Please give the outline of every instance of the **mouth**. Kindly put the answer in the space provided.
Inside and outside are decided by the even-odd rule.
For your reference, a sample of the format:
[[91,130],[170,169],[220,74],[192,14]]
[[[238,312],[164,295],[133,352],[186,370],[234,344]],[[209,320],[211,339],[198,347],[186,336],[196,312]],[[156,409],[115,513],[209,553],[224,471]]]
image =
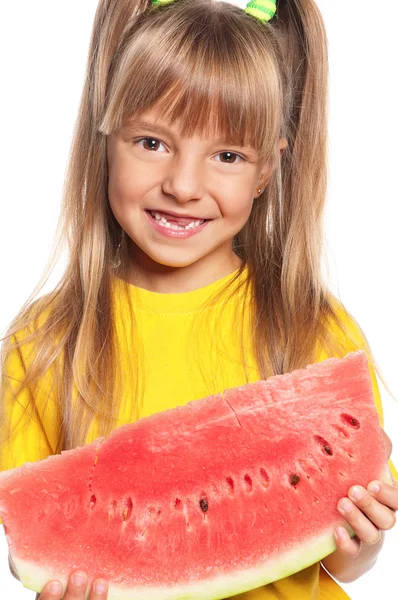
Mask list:
[[192,217],[185,217],[185,224],[180,224],[180,218],[166,213],[158,213],[158,211],[146,210],[145,209],[146,217],[153,228],[156,232],[164,237],[175,240],[183,240],[198,235],[206,228],[213,219],[200,219],[192,220]]
[[148,209],[144,211],[159,225],[176,230],[188,230],[196,228],[213,219],[205,219],[197,217],[191,216],[183,216],[167,213],[163,211],[160,211]]

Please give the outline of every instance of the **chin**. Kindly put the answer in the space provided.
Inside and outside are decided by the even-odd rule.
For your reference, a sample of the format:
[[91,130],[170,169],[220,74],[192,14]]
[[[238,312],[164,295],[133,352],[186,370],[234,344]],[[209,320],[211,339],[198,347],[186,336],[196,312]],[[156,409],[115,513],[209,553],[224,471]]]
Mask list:
[[172,268],[181,268],[190,266],[201,261],[204,257],[212,251],[210,250],[204,253],[200,252],[190,251],[185,248],[174,248],[157,249],[157,251],[152,248],[142,246],[141,249],[142,253],[155,263]]
[[199,261],[203,257],[194,258],[190,260],[185,256],[169,258],[165,257],[161,257],[149,256],[155,262],[166,267],[175,268],[180,268],[189,266]]

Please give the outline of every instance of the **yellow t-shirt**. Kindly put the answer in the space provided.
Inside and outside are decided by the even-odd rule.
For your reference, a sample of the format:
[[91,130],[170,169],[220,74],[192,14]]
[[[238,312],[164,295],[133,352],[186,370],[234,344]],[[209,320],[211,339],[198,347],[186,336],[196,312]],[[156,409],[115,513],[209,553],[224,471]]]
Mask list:
[[[128,315],[128,305],[121,291],[123,282],[115,277],[113,281],[113,298],[115,303],[116,325],[120,355],[120,368],[126,372],[126,385],[119,417],[118,426],[166,409],[186,404],[190,400],[198,399],[223,390],[261,379],[256,364],[249,334],[251,330],[250,313],[244,306],[243,290],[236,292],[226,305],[220,301],[200,312],[201,304],[233,278],[235,272],[207,286],[190,292],[178,294],[162,294],[129,285],[128,291],[135,309],[134,329]],[[51,378],[49,373],[40,383],[35,392],[38,396],[40,418],[44,425],[45,432],[39,427],[36,415],[23,415],[22,407],[26,406],[30,392],[21,392],[18,403],[8,407],[13,435],[12,443],[0,449],[0,470],[18,466],[27,461],[36,461],[52,454],[55,447],[60,416],[55,406],[47,396]],[[319,562],[296,574],[266,586],[235,596],[239,600],[341,600],[350,598],[327,573]],[[137,409],[132,408],[133,389],[129,384],[127,365],[129,360],[137,361],[140,376],[138,393],[142,399]],[[7,367],[7,374],[18,382],[24,371],[25,355],[24,346],[21,354],[15,353],[10,357]],[[352,340],[344,339],[347,353],[362,346],[357,328],[343,311],[350,326]],[[376,406],[383,425],[381,400],[375,372],[370,369]],[[98,437],[97,423],[94,419],[87,438],[87,444]],[[329,358],[324,351],[320,350],[317,362]],[[243,353],[240,344],[241,327],[245,335]],[[248,275],[245,268],[239,281]],[[342,335],[337,329],[336,335]]]

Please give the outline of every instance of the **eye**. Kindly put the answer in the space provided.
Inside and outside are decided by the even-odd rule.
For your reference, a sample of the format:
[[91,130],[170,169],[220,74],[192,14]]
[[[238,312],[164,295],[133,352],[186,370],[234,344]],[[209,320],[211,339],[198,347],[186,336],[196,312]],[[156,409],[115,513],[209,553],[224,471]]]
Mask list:
[[144,137],[135,141],[136,144],[138,144],[142,141],[146,142],[148,141],[150,142],[149,147],[145,147],[142,149],[150,151],[155,151],[156,153],[156,148],[158,147],[158,143],[162,145],[160,141],[155,138],[149,137]]
[[[134,143],[138,144],[143,141],[147,147],[139,146],[145,150],[156,153],[156,149],[161,145],[164,145],[156,138],[146,136],[134,141]],[[216,156],[222,156],[227,159],[215,162],[223,162],[226,164],[235,164],[240,161],[246,162],[246,159],[242,156],[236,153],[228,151],[224,151],[217,154]],[[146,143],[149,141],[148,146]],[[237,157],[239,161],[236,160]]]
[[[245,162],[245,158],[242,156],[236,153],[228,151],[225,151],[220,153],[216,156],[224,156],[227,160],[226,159],[226,164],[236,164],[237,161],[232,159],[235,157],[239,158],[241,162],[242,161]],[[218,161],[221,162],[225,162],[223,161]]]

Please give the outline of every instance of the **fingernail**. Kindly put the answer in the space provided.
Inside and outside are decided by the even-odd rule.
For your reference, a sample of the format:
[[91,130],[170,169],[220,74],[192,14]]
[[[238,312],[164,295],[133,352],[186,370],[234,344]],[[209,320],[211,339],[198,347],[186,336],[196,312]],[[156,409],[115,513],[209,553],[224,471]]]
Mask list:
[[96,593],[100,594],[105,592],[107,588],[107,582],[103,580],[99,580],[95,582],[94,587]]
[[375,481],[376,482],[371,482],[368,486],[368,490],[372,493],[377,493],[380,489],[380,485],[379,483]]
[[352,510],[353,508],[353,506],[351,502],[346,498],[339,503],[339,509],[343,512],[348,512]]
[[72,580],[75,585],[81,585],[85,583],[86,583],[86,575],[82,572],[77,572],[72,576]]
[[350,490],[350,494],[349,495],[355,500],[360,500],[362,497],[362,493],[361,489],[357,486],[355,486]]
[[49,589],[52,594],[58,594],[62,592],[62,587],[61,583],[57,582],[54,582],[50,584]]

